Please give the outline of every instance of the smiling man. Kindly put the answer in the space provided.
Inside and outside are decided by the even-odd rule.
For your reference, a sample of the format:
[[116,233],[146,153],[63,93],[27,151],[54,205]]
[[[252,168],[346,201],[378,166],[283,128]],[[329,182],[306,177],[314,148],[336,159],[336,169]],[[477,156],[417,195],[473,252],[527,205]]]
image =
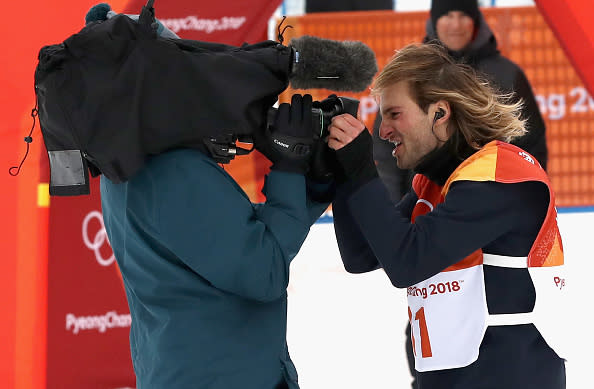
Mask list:
[[[527,121],[525,135],[515,138],[512,143],[527,151],[536,158],[543,168],[547,169],[548,154],[546,140],[546,128],[529,81],[520,67],[501,54],[494,34],[485,20],[476,0],[433,0],[431,3],[430,16],[427,20],[424,42],[434,42],[444,46],[455,61],[467,64],[489,79],[495,87],[505,92],[514,92],[516,101],[523,100],[523,105],[521,117]],[[394,164],[390,154],[392,149],[389,143],[379,138],[379,125],[381,121],[381,113],[377,114],[373,127],[374,155],[380,177],[386,183],[394,201],[399,201],[410,187],[411,171],[400,169]]]
[[[547,170],[548,154],[546,139],[546,127],[529,81],[520,67],[500,53],[496,37],[484,18],[476,0],[433,0],[431,4],[430,15],[426,23],[426,35],[423,42],[432,42],[443,46],[456,62],[467,64],[489,80],[493,86],[504,92],[514,92],[513,101],[523,101],[521,116],[526,122],[526,133],[509,141],[513,144],[528,152],[540,163],[544,170]],[[394,202],[399,201],[409,190],[414,172],[407,168],[403,169],[395,164],[391,154],[393,148],[391,143],[381,138],[379,126],[382,119],[381,111],[377,113],[373,128],[374,157],[380,178],[384,181]],[[407,356],[411,367],[413,363],[413,356],[410,350],[410,328],[406,329]],[[411,387],[416,387],[414,380]]]
[[[447,134],[444,126],[433,127],[433,132],[423,131],[423,129],[431,127],[431,117],[410,98],[411,92],[406,81],[399,81],[389,88],[385,89],[380,98],[383,103],[381,110],[383,120],[380,129],[380,137],[391,142],[394,146],[392,156],[396,158],[398,167],[402,169],[412,169],[418,165],[424,156],[443,145],[447,139]],[[435,116],[438,120],[445,115],[445,109],[449,108],[447,102],[440,102],[435,105]]]
[[545,124],[541,116],[540,111],[530,84],[523,71],[519,66],[502,55],[499,51],[496,38],[486,21],[478,6],[477,0],[433,0],[431,5],[430,18],[427,22],[425,42],[437,41],[448,49],[448,53],[457,61],[468,64],[490,80],[494,86],[505,92],[514,92],[516,101],[523,100],[522,119],[527,120],[526,131],[524,136],[516,138],[512,143],[531,153],[546,171],[548,156],[545,133]]
[[456,63],[441,45],[410,45],[398,52],[377,77],[373,91],[379,99],[381,117],[380,136],[391,143],[398,166],[416,171],[411,191],[394,207],[374,164],[371,137],[363,122],[347,114],[333,117],[327,144],[334,150],[341,169],[337,175],[341,180],[333,205],[335,233],[345,269],[353,274],[383,269],[394,286],[407,289],[414,361],[418,388],[444,389],[463,388],[500,389],[565,389],[565,366],[562,358],[563,328],[540,318],[559,317],[564,293],[549,281],[563,272],[563,255],[560,235],[557,227],[554,197],[546,172],[529,153],[507,142],[525,134],[525,121],[520,118],[521,104],[510,102],[508,95],[499,95],[468,66]]

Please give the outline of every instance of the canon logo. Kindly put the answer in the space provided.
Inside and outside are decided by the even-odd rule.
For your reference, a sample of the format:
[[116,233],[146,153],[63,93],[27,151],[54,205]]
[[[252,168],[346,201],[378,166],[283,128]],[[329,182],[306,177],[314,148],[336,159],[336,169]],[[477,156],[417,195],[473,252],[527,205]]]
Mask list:
[[[112,252],[104,225],[102,215],[99,211],[92,211],[84,217],[82,225],[82,235],[83,241],[87,248],[88,248],[94,252],[97,262],[102,266],[110,266],[115,261],[115,257]],[[99,228],[93,236],[89,236],[89,225],[93,219],[98,221]],[[106,258],[102,255],[101,250],[105,243],[107,244],[111,253],[110,257]]]
[[159,19],[166,27],[176,33],[183,30],[203,31],[210,35],[213,31],[230,30],[238,30],[245,23],[247,18],[243,16],[239,17],[222,17],[218,19],[201,19],[194,15],[183,18]]
[[289,147],[289,145],[282,142],[276,139],[273,139],[274,143],[288,149]]
[[77,316],[71,313],[66,314],[66,330],[69,331],[76,335],[82,330],[98,330],[98,332],[103,333],[108,329],[131,327],[131,314],[118,314],[114,311],[110,311],[103,315],[91,316]]

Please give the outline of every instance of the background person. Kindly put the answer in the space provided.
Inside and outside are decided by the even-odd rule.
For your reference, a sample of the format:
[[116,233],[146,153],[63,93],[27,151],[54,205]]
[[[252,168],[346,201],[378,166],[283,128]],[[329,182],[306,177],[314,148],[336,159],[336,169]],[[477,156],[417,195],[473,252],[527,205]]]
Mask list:
[[[564,341],[562,331],[538,320],[537,312],[548,309],[561,317],[557,300],[563,292],[552,283],[541,284],[535,274],[562,272],[563,256],[552,191],[546,173],[528,153],[505,142],[524,134],[524,121],[520,117],[519,103],[506,103],[467,66],[458,64],[439,45],[411,45],[399,51],[376,78],[374,92],[379,98],[382,121],[379,135],[393,144],[398,167],[417,171],[411,190],[395,207],[378,175],[372,155],[372,138],[362,122],[349,115],[340,115],[332,119],[328,144],[335,151],[344,176],[333,203],[334,225],[341,256],[347,272],[361,273],[383,268],[394,286],[407,289],[418,388],[516,388],[565,389],[565,362],[557,353]],[[544,300],[535,308],[536,295]]]

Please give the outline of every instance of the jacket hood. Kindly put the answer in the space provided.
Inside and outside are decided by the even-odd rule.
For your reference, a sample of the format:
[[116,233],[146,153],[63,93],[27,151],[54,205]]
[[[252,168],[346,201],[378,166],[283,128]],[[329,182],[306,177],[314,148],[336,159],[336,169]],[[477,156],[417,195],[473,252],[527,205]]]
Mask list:
[[[470,64],[476,63],[482,59],[498,53],[497,42],[495,37],[492,31],[486,22],[482,13],[479,16],[478,26],[479,27],[475,37],[466,48],[459,51],[454,51],[448,50],[451,56],[456,59],[464,62]],[[423,41],[425,43],[433,41],[438,41],[436,30],[430,18],[426,21],[426,35]]]

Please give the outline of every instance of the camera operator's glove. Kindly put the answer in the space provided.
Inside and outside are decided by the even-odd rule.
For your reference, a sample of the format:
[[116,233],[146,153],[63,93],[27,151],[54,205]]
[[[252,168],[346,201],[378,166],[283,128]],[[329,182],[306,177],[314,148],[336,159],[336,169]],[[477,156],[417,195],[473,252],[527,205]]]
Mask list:
[[348,181],[352,192],[374,178],[378,177],[377,169],[373,157],[373,141],[371,135],[367,129],[364,129],[359,135],[348,144],[336,151],[336,157],[343,170],[336,175],[338,181]]
[[255,148],[267,157],[273,163],[270,169],[304,174],[308,171],[310,158],[312,153],[313,139],[312,108],[312,97],[308,94],[302,96],[296,93],[292,98],[290,105],[286,103],[280,104],[273,125],[269,128],[264,129],[263,133],[256,131],[253,135]]

